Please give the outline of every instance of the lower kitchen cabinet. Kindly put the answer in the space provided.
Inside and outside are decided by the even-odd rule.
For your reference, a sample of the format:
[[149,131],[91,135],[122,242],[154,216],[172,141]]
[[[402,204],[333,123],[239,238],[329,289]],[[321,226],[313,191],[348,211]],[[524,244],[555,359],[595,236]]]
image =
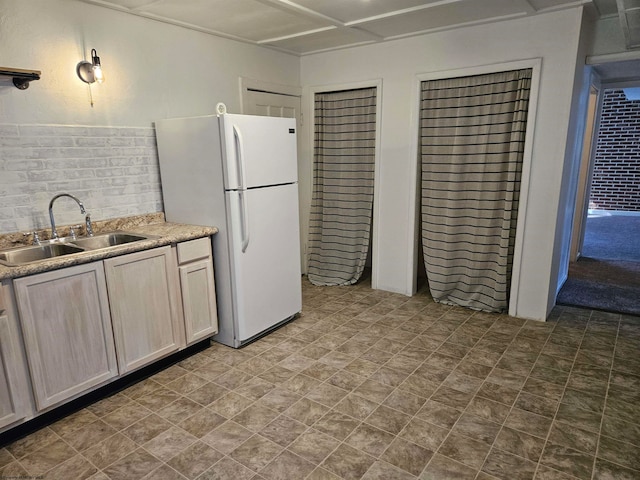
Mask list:
[[6,281],[0,283],[0,432],[11,429],[24,422],[123,376],[217,333],[217,320],[211,239],[206,237],[128,254]]
[[9,295],[5,295],[3,290],[9,288],[0,284],[0,429],[22,420],[31,413],[31,404],[28,391],[28,381],[25,363],[22,354],[19,336],[11,308],[9,304],[10,300]]
[[14,280],[15,293],[24,337],[25,347],[37,410],[42,410],[60,403],[83,392],[93,389],[118,375],[107,293],[102,262],[97,262],[34,275]]
[[214,336],[218,331],[217,312],[211,242],[210,237],[184,242],[177,245],[177,253],[183,312],[187,345],[194,343],[204,338]]
[[183,319],[182,313],[179,307],[177,275],[174,254],[171,247],[167,246],[111,258],[104,261],[105,271],[109,293],[112,321],[119,368],[121,374],[135,370],[165,356],[177,351],[184,346],[184,328],[181,324]]

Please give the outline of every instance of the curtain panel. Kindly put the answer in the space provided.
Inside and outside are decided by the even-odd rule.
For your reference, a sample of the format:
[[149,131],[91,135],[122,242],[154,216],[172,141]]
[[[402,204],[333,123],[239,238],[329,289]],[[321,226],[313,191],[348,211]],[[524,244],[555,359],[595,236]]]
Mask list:
[[421,105],[421,229],[424,259],[430,291],[435,301],[493,312],[507,311],[508,307],[523,156],[531,77],[531,69],[483,75],[422,82]]
[[308,278],[314,285],[347,285],[356,283],[363,273],[370,243],[374,185],[376,112],[376,87],[353,90],[315,94],[314,178],[309,237],[309,255]]

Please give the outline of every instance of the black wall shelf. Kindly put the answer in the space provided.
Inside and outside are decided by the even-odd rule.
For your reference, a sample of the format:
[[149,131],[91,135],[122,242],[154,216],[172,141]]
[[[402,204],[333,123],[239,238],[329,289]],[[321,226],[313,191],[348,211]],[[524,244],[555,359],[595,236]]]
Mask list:
[[19,89],[24,90],[29,87],[29,82],[35,80],[39,80],[41,75],[41,71],[35,70],[30,70],[14,68],[0,67],[0,76],[5,76],[12,77],[13,84]]

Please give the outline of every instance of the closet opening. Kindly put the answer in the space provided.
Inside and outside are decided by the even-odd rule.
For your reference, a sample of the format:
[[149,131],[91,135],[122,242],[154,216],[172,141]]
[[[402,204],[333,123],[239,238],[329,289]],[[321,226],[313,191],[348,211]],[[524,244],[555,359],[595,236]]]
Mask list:
[[309,225],[308,262],[307,276],[314,285],[350,285],[369,277],[372,264],[372,244],[377,122],[377,87],[314,93],[314,138],[312,199]]
[[419,142],[419,234],[418,273],[425,272],[430,294],[437,302],[491,312],[506,312],[509,308],[510,292],[524,154],[532,69],[523,69],[421,82]]

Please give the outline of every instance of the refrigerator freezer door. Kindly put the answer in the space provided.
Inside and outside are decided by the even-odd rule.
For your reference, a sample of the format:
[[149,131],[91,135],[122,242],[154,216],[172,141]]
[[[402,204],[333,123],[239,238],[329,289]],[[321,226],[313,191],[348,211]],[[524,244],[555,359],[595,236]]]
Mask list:
[[301,276],[299,254],[298,197],[297,184],[248,190],[226,192],[229,216],[232,220],[230,244],[232,269],[232,290],[235,318],[235,341],[241,343],[295,314],[301,310]]
[[256,187],[297,182],[296,129],[295,119],[285,118],[230,114],[226,114],[220,117],[223,124],[223,132],[227,163],[225,171],[225,190],[246,189]]

